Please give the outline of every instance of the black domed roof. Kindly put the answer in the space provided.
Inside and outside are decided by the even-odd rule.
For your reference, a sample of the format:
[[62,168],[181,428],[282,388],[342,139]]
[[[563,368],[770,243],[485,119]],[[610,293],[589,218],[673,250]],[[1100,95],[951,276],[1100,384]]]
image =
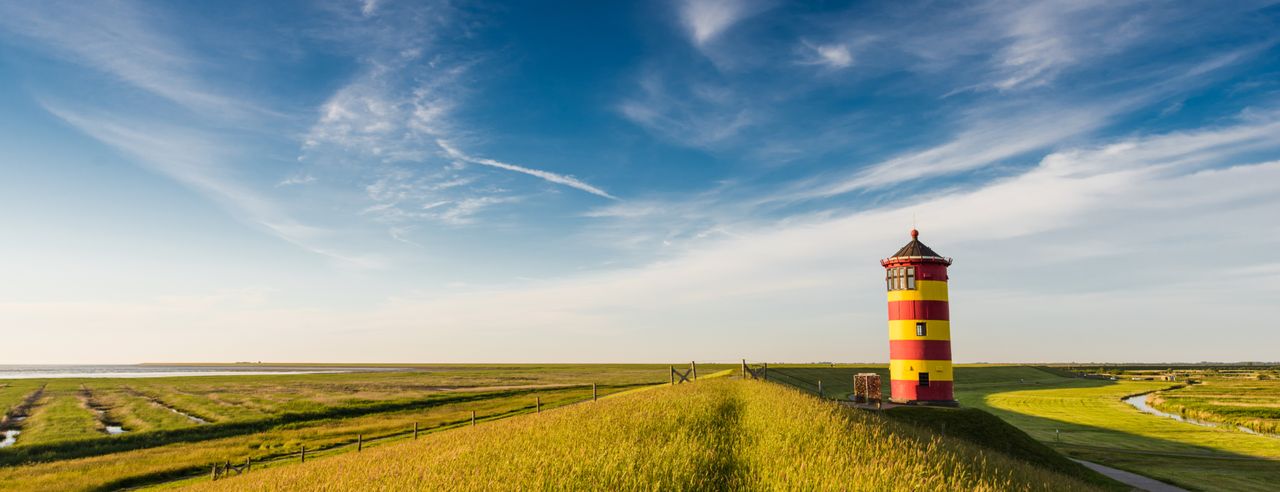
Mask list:
[[912,229],[911,232],[912,240],[897,251],[889,258],[911,258],[934,259],[943,261],[949,264],[951,260],[940,255],[923,243],[918,240],[919,231]]

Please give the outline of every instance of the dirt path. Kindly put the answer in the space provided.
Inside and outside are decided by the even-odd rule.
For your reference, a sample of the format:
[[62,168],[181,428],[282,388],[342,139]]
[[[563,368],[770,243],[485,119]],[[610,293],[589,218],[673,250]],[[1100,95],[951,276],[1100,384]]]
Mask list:
[[1072,459],[1075,461],[1091,469],[1108,477],[1136,488],[1137,489],[1152,492],[1190,492],[1185,489],[1172,485],[1138,474],[1101,465],[1087,461]]

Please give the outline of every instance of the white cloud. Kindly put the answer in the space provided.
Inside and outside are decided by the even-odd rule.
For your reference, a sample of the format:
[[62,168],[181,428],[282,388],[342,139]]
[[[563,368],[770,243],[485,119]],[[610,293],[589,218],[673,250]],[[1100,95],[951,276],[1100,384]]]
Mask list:
[[805,43],[805,47],[810,51],[809,55],[800,63],[815,65],[824,65],[833,68],[846,68],[852,65],[854,61],[853,56],[848,46],[842,43],[821,45],[813,45]]
[[1023,114],[998,117],[987,115],[975,116],[969,127],[944,143],[922,150],[908,152],[861,169],[844,178],[823,177],[805,181],[777,198],[783,199],[825,197],[866,189],[883,187],[921,178],[951,174],[991,165],[1004,160],[1045,148],[1096,129],[1105,123],[1116,111],[1117,107],[1052,107],[1040,106]]
[[724,86],[700,82],[673,84],[666,82],[660,74],[650,72],[642,76],[638,82],[639,92],[622,100],[616,108],[623,117],[662,138],[688,146],[707,148],[722,145],[755,123],[750,103],[736,92]]
[[275,187],[283,187],[308,184],[318,181],[316,177],[307,173],[301,173],[289,176],[277,183]]
[[[417,221],[434,221],[451,225],[473,224],[482,211],[528,198],[502,187],[493,176],[479,173],[463,163],[515,172],[613,199],[612,195],[575,177],[462,153],[451,141],[475,141],[468,130],[453,120],[471,91],[467,80],[481,58],[435,48],[435,43],[449,25],[460,24],[446,6],[410,7],[411,14],[382,15],[368,21],[382,28],[369,31],[370,37],[349,39],[363,54],[364,69],[338,90],[318,109],[318,116],[302,143],[300,160],[322,169],[355,169],[357,177],[347,176],[347,180],[361,181],[371,205],[361,205],[362,213],[393,228],[391,235],[399,240],[414,228],[407,225]],[[419,16],[429,19],[428,24],[405,23]]]
[[201,62],[183,49],[181,41],[161,34],[155,29],[166,21],[150,14],[146,8],[129,1],[121,1],[108,4],[86,4],[79,2],[0,3],[0,26],[39,42],[43,46],[64,57],[106,73],[138,88],[201,113],[234,116],[268,113],[247,103],[243,99],[222,94],[200,81],[197,73],[202,67]]
[[[920,213],[925,241],[958,259],[954,271],[958,353],[963,360],[1068,360],[1075,356],[1113,360],[1167,360],[1171,358],[1266,358],[1260,347],[1280,341],[1262,327],[1193,346],[1151,338],[1148,330],[1116,331],[1135,322],[1156,322],[1170,333],[1199,334],[1206,303],[1217,313],[1239,312],[1213,323],[1235,325],[1261,312],[1277,313],[1267,297],[1280,294],[1280,277],[1249,283],[1264,293],[1244,301],[1230,289],[1215,290],[1222,267],[1250,265],[1280,244],[1280,233],[1251,227],[1280,212],[1280,161],[1200,171],[1201,164],[1229,157],[1235,144],[1254,142],[1275,129],[1268,122],[1194,133],[1163,135],[1049,155],[1034,170],[978,189],[839,217],[743,231],[691,249],[677,257],[638,268],[431,300],[414,306],[423,318],[451,320],[440,327],[480,326],[522,334],[547,333],[550,327],[579,327],[596,336],[624,342],[625,349],[592,346],[594,357],[658,360],[686,355],[685,350],[647,341],[687,335],[700,358],[754,357],[775,360],[883,360],[883,303],[876,260],[904,243],[912,212]],[[1114,337],[1113,348],[1100,348],[1083,340],[1099,336]],[[506,313],[483,310],[482,302],[507,306]],[[736,333],[732,343],[697,343]],[[583,359],[561,349],[544,357]],[[1073,257],[1052,252],[1093,251]],[[1070,314],[1060,319],[1038,313]]]
[[[121,305],[9,304],[0,307],[0,325],[34,327],[46,337],[86,316],[101,326],[121,326],[112,339],[127,348],[177,321],[191,320],[192,326],[271,327],[275,337],[307,332],[309,360],[346,360],[354,350],[387,360],[513,361],[788,360],[882,361],[887,357],[880,258],[905,243],[912,213],[920,215],[923,241],[957,260],[951,271],[955,355],[961,361],[1097,360],[1136,361],[1268,359],[1280,338],[1258,319],[1276,318],[1280,276],[1271,255],[1280,244],[1280,231],[1262,226],[1280,214],[1280,161],[1203,170],[1203,164],[1231,158],[1238,147],[1277,149],[1264,135],[1275,133],[1275,120],[1247,121],[1217,129],[1150,136],[1050,154],[1033,170],[983,187],[840,216],[736,231],[665,260],[632,268],[479,289],[462,286],[449,295],[400,297],[366,310],[288,310],[249,306],[208,310],[181,308],[160,301]],[[228,358],[298,359],[302,354],[290,344],[260,344],[261,355],[247,355],[231,347],[205,346],[187,359]],[[350,325],[364,329],[357,340],[349,336]],[[1163,336],[1151,337],[1151,326],[1158,326]]]
[[678,8],[681,21],[687,30],[690,37],[696,45],[702,45],[711,41],[738,22],[759,12],[766,6],[760,2],[747,0],[683,0]]
[[349,254],[323,244],[328,230],[300,223],[279,208],[275,202],[235,179],[233,167],[226,163],[234,157],[228,153],[229,146],[216,144],[216,138],[185,129],[138,119],[121,120],[113,117],[85,114],[46,103],[45,109],[82,132],[132,158],[139,164],[159,174],[166,176],[223,205],[238,218],[269,232],[279,238],[314,253],[336,260],[342,264],[364,268],[381,268],[384,262],[375,256]]

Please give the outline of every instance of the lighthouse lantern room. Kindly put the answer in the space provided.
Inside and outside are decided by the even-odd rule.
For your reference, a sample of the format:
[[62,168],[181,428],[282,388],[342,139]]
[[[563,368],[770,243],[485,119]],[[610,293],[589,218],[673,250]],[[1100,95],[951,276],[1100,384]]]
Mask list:
[[888,307],[890,356],[891,402],[914,404],[954,405],[950,323],[948,303],[947,270],[953,260],[939,255],[918,240],[919,231],[912,229],[910,242],[890,257],[880,261],[886,272],[885,278],[888,295]]

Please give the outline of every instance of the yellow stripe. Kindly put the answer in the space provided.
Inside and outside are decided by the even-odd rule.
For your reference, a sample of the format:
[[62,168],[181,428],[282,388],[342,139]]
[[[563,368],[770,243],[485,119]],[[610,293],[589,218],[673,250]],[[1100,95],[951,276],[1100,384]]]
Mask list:
[[918,380],[919,372],[928,372],[931,381],[953,381],[952,361],[918,360],[890,360],[890,366],[891,380]]
[[[949,321],[943,320],[889,320],[889,340],[950,340],[950,330]],[[926,323],[926,336],[921,337],[916,335],[916,323],[922,321]]]
[[913,290],[898,290],[888,291],[888,301],[916,301],[920,300],[937,301],[948,301],[947,281],[920,280],[916,282],[917,289]]

